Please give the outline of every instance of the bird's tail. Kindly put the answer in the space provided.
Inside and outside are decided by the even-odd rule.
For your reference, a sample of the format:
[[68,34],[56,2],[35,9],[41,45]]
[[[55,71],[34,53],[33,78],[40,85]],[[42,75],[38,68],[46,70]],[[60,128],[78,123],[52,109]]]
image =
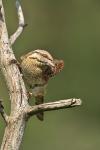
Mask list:
[[[37,105],[42,104],[44,101],[44,96],[40,95],[38,96],[36,96],[35,99],[36,100],[35,103]],[[37,118],[41,121],[45,120],[44,119],[44,112],[39,112],[41,113],[36,114]]]

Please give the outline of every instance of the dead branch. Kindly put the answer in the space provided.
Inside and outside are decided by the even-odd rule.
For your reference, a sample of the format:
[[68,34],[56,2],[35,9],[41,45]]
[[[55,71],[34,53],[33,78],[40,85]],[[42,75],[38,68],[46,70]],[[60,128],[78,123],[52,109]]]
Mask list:
[[21,6],[21,5],[18,0],[16,0],[16,7],[18,16],[19,24],[18,28],[14,34],[10,37],[10,44],[13,45],[18,37],[20,36],[24,28],[25,26],[26,28],[26,24],[24,22],[24,17],[23,12]]
[[61,100],[53,102],[40,104],[41,105],[29,106],[30,107],[26,109],[28,110],[26,111],[29,116],[35,115],[36,114],[42,111],[48,111],[62,109],[69,108],[77,106],[80,106],[82,102],[80,99],[78,99],[72,98],[74,99]]
[[[1,147],[1,150],[18,150],[21,143],[24,132],[25,126],[26,125],[25,118],[25,113],[22,112],[23,108],[27,105],[28,105],[28,101],[26,89],[21,75],[18,67],[15,63],[11,63],[11,60],[16,60],[15,55],[14,57],[13,51],[11,47],[11,43],[9,41],[7,29],[5,19],[4,9],[3,7],[2,0],[0,0],[0,6],[1,10],[0,14],[0,38],[0,63],[2,71],[6,81],[10,97],[11,105],[11,112],[9,118],[9,122],[7,122],[7,126],[6,126],[4,135]],[[2,112],[3,118],[4,116],[4,112]],[[22,111],[19,111],[20,110]]]

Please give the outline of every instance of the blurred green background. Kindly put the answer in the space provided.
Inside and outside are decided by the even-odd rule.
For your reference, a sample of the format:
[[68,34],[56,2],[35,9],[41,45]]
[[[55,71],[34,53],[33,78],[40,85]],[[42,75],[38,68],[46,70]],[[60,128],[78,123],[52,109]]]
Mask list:
[[[47,92],[46,101],[50,101],[73,97],[77,98],[81,98],[83,101],[83,106],[74,108],[56,111],[48,112],[45,113],[45,121],[43,122],[38,121],[36,117],[31,118],[28,123],[26,129],[23,140],[20,150],[75,150],[100,150],[100,84],[100,20],[100,0],[27,0],[23,0],[22,5],[25,18],[25,22],[29,25],[25,29],[23,33],[17,41],[13,47],[14,52],[17,58],[19,59],[21,55],[38,48],[47,50],[54,56],[58,58],[62,58],[64,60],[65,64],[64,70],[58,75],[50,81]],[[5,9],[7,25],[8,29],[10,35],[16,30],[18,23],[16,11],[15,6],[15,0],[3,0]],[[10,106],[9,98],[5,83],[0,72],[0,98],[4,99],[4,107],[9,114]],[[2,140],[4,129],[4,124],[2,118],[0,118],[0,143]]]

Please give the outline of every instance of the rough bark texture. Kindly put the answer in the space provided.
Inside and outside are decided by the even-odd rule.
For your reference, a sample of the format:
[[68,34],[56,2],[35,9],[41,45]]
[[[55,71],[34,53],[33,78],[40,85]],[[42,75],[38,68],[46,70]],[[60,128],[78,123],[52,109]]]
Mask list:
[[3,116],[5,123],[6,121],[6,126],[4,135],[1,147],[1,150],[18,150],[20,146],[24,132],[24,131],[26,124],[26,119],[27,121],[29,116],[35,115],[40,112],[43,111],[47,111],[59,109],[76,106],[81,105],[81,100],[79,99],[72,99],[64,100],[56,102],[42,104],[33,106],[29,106],[28,101],[27,92],[23,81],[22,76],[18,67],[16,63],[15,62],[16,58],[15,57],[11,46],[16,40],[22,32],[25,25],[24,22],[23,12],[22,11],[21,6],[18,0],[16,0],[17,12],[18,13],[19,25],[17,30],[9,39],[5,21],[4,9],[3,8],[2,0],[0,0],[0,65],[7,84],[9,94],[11,103],[11,111],[10,116],[7,116],[5,113],[2,105],[0,101],[0,110],[2,116]]
[[1,148],[1,150],[18,150],[20,146],[24,132],[25,127],[26,123],[25,121],[25,117],[22,112],[22,114],[19,114],[18,112],[18,116],[16,116],[13,118],[8,118],[11,120],[9,120],[7,125],[5,129],[5,132]]
[[34,115],[40,112],[44,111],[48,111],[61,109],[70,108],[76,106],[81,105],[81,100],[79,99],[71,98],[73,99],[61,100],[53,102],[46,103],[39,105],[35,106],[31,106],[27,107],[27,115],[31,115],[29,116]]
[[1,32],[2,30],[0,45],[0,49],[1,67],[2,71],[5,77],[6,82],[8,87],[11,103],[11,113],[9,117],[8,116],[7,125],[5,131],[3,140],[1,148],[1,150],[15,150],[19,149],[20,144],[22,140],[23,132],[24,134],[25,124],[25,113],[23,113],[23,111],[26,105],[28,105],[28,100],[26,91],[23,80],[17,65],[11,61],[16,59],[13,53],[10,42],[9,41],[6,25],[4,15],[4,11],[3,7],[2,0],[0,2],[1,10],[1,14],[2,14],[0,22]]

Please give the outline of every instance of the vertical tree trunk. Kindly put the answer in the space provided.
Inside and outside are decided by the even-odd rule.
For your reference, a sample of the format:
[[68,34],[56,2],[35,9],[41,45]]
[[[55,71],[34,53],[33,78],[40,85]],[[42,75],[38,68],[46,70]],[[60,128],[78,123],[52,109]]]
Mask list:
[[18,150],[23,136],[26,123],[25,118],[25,112],[23,111],[25,106],[27,107],[28,103],[28,100],[26,91],[24,83],[18,67],[15,63],[10,63],[13,61],[11,60],[16,60],[16,59],[13,53],[10,41],[8,37],[8,34],[6,26],[4,11],[2,0],[0,0],[0,9],[1,7],[0,14],[0,29],[1,33],[0,38],[0,55],[1,67],[3,74],[4,74],[7,85],[9,92],[11,103],[11,113],[7,120],[6,120],[7,125],[6,126],[4,135],[2,143],[1,150]]
[[23,115],[21,115],[17,118],[14,117],[14,121],[12,118],[10,121],[7,125],[5,129],[4,137],[2,143],[1,150],[18,150],[20,146],[24,132],[25,126],[26,124],[25,119]]

